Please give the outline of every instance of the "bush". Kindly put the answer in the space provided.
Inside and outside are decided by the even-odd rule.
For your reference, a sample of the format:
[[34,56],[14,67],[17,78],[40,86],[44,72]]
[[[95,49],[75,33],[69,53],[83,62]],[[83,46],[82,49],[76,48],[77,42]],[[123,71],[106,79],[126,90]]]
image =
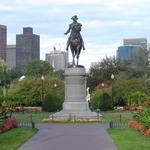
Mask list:
[[91,98],[90,105],[92,109],[92,110],[96,110],[99,109],[100,101],[101,97],[101,93],[99,92],[97,92],[93,94]]
[[133,103],[134,102],[139,105],[144,102],[147,101],[148,98],[147,97],[144,92],[139,91],[135,91],[137,92],[127,93],[128,94],[128,98],[130,101],[130,103]]
[[145,127],[150,128],[150,107],[146,107],[138,114],[137,119],[144,124]]
[[108,93],[104,93],[102,96],[102,98],[100,102],[100,109],[106,111],[107,110],[111,110],[113,107],[112,99],[110,95]]
[[91,103],[90,103],[93,110],[98,110],[96,109],[105,110],[103,111],[107,110],[111,110],[113,107],[112,99],[109,93],[109,89],[104,90],[106,91],[101,91],[99,90],[94,92],[91,98]]
[[0,128],[4,127],[3,126],[3,120],[4,118],[2,114],[0,114]]
[[62,105],[63,101],[60,97],[53,95],[49,94],[45,97],[45,101],[44,99],[42,107],[44,111],[53,112],[55,112],[62,109]]

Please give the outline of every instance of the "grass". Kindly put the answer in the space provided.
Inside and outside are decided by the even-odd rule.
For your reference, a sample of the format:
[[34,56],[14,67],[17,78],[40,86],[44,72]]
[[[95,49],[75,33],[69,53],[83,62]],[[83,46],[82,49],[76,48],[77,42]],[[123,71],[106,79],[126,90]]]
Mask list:
[[108,129],[108,132],[112,138],[118,149],[119,150],[150,150],[150,138],[149,138],[145,136],[133,129],[129,128],[123,128],[119,129]]
[[25,128],[15,128],[8,131],[4,133],[1,133],[0,136],[0,150],[17,150],[17,148],[21,146],[24,143],[32,136],[37,132],[37,129],[27,128],[27,127]]
[[[41,112],[39,113],[32,113],[32,118],[33,122],[38,123],[44,123],[41,121],[45,118],[48,118],[51,113],[47,112]],[[19,119],[23,120],[27,120],[30,121],[31,117],[31,113],[23,113],[25,114],[21,113],[14,113],[13,116],[14,116],[18,119],[21,120]]]
[[[120,119],[123,120],[127,120],[133,117],[134,114],[130,112],[101,112],[101,113],[103,116],[103,122],[106,123],[110,122],[111,121],[120,121]],[[121,115],[121,119],[120,117]]]
[[[120,114],[121,116],[121,120],[127,120],[133,117],[134,114],[130,112],[117,112],[111,111],[113,112],[107,111],[109,112],[105,111],[107,112],[101,112],[101,113],[103,116],[102,121],[103,123],[107,123],[111,121],[116,121],[118,120],[119,122],[120,118]],[[33,122],[38,123],[45,123],[43,122],[42,121],[42,120],[48,118],[51,113],[47,112],[42,112],[38,113],[32,113],[32,118]],[[13,116],[14,116],[18,119],[31,121],[30,120],[31,113],[14,113]],[[58,123],[58,121],[54,122],[56,121],[48,121],[48,123]],[[69,123],[69,121],[66,122],[65,120],[65,123]],[[60,121],[60,123],[63,123],[63,121]]]

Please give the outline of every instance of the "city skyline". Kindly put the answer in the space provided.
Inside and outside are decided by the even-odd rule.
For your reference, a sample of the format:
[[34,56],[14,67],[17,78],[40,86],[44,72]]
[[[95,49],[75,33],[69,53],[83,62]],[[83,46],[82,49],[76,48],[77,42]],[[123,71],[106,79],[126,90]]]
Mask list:
[[112,4],[110,0],[105,1],[103,0],[84,0],[80,1],[78,0],[74,1],[66,0],[56,0],[55,2],[51,0],[47,0],[43,1],[39,0],[28,0],[24,1],[18,0],[11,1],[9,0],[5,0],[0,3],[0,14],[1,20],[0,24],[7,25],[7,44],[15,44],[15,35],[21,32],[23,27],[33,27],[35,33],[39,34],[41,38],[41,48],[40,46],[41,54],[41,58],[43,61],[45,57],[45,53],[49,53],[53,48],[54,45],[58,49],[65,50],[65,48],[68,36],[65,36],[64,33],[67,30],[68,26],[72,21],[70,18],[74,15],[78,15],[79,19],[83,26],[81,33],[85,42],[86,50],[81,52],[80,64],[85,65],[86,68],[89,68],[91,62],[99,61],[107,55],[108,56],[116,55],[116,51],[119,46],[123,45],[123,38],[147,38],[150,42],[150,30],[149,32],[150,20],[149,18],[150,12],[149,6],[150,2],[147,0],[131,0],[133,1],[125,0],[114,0]]

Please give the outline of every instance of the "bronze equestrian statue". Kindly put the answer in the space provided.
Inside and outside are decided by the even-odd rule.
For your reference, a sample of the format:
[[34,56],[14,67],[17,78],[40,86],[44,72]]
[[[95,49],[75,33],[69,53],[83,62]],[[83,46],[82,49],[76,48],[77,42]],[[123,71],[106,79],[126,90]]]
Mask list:
[[[82,25],[83,24],[81,24],[77,22],[78,18],[76,15],[71,18],[73,21],[74,22],[69,25],[69,29],[63,34],[67,35],[70,31],[71,32],[67,42],[67,46],[66,49],[68,52],[69,45],[72,53],[73,58],[72,65],[74,66],[78,65],[80,52],[81,52],[81,49],[85,50],[84,43],[84,42],[80,33]],[[75,56],[77,59],[77,63],[75,63]]]

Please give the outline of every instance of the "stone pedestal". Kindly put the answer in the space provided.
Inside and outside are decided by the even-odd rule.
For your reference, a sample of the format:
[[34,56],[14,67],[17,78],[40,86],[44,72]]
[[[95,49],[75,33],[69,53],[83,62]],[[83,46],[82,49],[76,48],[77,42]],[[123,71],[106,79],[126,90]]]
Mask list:
[[71,115],[72,116],[79,117],[83,117],[87,118],[88,117],[90,118],[97,117],[97,113],[91,111],[89,108],[88,102],[86,100],[86,75],[85,68],[83,67],[72,67],[70,68],[66,68],[65,71],[65,99],[63,105],[63,109],[59,112],[54,114],[54,116],[62,116],[67,117]]

